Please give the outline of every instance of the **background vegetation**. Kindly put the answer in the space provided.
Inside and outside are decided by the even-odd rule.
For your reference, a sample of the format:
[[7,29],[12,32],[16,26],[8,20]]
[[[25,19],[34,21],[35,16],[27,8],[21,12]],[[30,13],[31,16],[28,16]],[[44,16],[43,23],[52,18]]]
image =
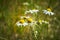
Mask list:
[[[60,0],[0,0],[0,40],[60,40]],[[20,28],[15,25],[17,21],[21,15],[24,15],[24,11],[26,10],[33,9],[39,9],[40,10],[48,8],[49,7],[50,7],[54,13],[54,15],[52,16],[45,15],[41,13],[41,11],[38,13],[40,18],[40,19],[49,20],[50,24],[49,26],[44,24],[37,26],[35,27],[37,27],[36,30],[38,31],[37,38],[34,37],[34,34],[31,28],[29,27],[24,27],[26,28],[22,27],[24,28]],[[22,4],[26,2],[28,2],[30,5],[27,6],[25,5]],[[39,27],[40,27],[40,28],[39,29]]]

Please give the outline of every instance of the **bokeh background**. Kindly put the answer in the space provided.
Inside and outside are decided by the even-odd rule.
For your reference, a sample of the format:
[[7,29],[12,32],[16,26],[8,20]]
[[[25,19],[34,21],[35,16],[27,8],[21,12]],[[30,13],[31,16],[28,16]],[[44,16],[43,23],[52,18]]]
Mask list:
[[[60,0],[0,0],[0,40],[60,40]],[[37,14],[40,14],[37,16],[41,18],[39,19],[49,20],[50,24],[48,25],[43,24],[38,26],[36,26],[36,30],[38,31],[37,38],[34,37],[34,34],[31,28],[29,27],[20,28],[15,25],[21,15],[24,15],[25,10],[33,9],[37,9],[40,10],[48,8],[49,6],[54,13],[54,15],[52,16],[45,15],[41,13],[41,11]],[[28,5],[24,5],[24,3],[30,3]],[[28,13],[28,15],[29,15],[29,14]]]

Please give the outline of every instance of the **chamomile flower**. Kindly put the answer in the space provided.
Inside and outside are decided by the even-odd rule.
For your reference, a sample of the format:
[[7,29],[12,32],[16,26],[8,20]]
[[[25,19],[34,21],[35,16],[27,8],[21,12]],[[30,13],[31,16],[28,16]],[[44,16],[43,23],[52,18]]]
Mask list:
[[38,21],[41,25],[43,23],[48,24],[49,22],[44,20],[40,20]]
[[49,22],[48,21],[44,21],[44,23],[49,24]]
[[32,13],[36,13],[40,10],[36,10],[34,9],[32,10],[28,10]]
[[28,6],[30,4],[27,2],[25,2],[22,4]]
[[27,21],[30,27],[33,23],[33,22],[31,18],[28,18]]
[[49,7],[47,10],[43,10],[43,13],[46,14],[50,15],[54,15],[54,14]]
[[35,20],[34,22],[32,18],[28,18],[27,21],[30,27],[31,26],[33,25],[36,24]]
[[26,11],[25,14],[30,13],[32,14],[35,13],[39,12],[39,10],[34,9],[32,10]]
[[29,24],[24,21],[25,20],[21,20],[19,21],[15,24],[19,27],[20,26],[25,26]]

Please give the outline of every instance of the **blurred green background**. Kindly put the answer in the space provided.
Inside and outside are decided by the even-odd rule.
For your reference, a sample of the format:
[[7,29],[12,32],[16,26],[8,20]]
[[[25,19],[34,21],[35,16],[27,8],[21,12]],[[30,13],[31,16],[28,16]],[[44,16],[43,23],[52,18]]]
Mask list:
[[[60,40],[60,0],[0,0],[0,40]],[[23,15],[25,10],[34,9],[39,9],[40,10],[48,8],[49,6],[55,14],[53,15],[55,16],[50,16],[46,15],[48,16],[42,14],[41,11],[38,13],[41,13],[41,15],[38,15],[42,18],[40,19],[49,20],[47,19],[51,20],[50,23],[50,27],[45,27],[43,26],[47,26],[43,24],[42,27],[39,28],[38,26],[36,30],[38,31],[38,34],[36,39],[34,36],[33,31],[31,31],[29,27],[26,27],[22,29],[23,28],[18,28],[15,24],[21,15]],[[22,4],[26,2],[30,4],[28,5],[24,5]],[[41,30],[40,31],[40,29],[41,29]],[[49,30],[49,31],[48,32],[48,30]]]

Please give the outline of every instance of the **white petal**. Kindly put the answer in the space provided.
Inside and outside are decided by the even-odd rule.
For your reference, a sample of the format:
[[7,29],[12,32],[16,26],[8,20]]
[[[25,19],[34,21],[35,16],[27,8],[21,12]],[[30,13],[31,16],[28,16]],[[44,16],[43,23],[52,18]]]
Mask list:
[[49,16],[51,12],[47,11],[47,13]]
[[32,13],[34,12],[32,10],[28,10]]
[[47,10],[43,10],[43,14],[44,12],[46,15]]
[[27,26],[28,24],[29,23],[24,23],[23,26]]
[[30,11],[26,11],[25,14],[30,13]]
[[52,13],[51,11],[51,15],[54,15],[53,11]]
[[21,23],[17,22],[16,25],[18,26],[23,25]]

